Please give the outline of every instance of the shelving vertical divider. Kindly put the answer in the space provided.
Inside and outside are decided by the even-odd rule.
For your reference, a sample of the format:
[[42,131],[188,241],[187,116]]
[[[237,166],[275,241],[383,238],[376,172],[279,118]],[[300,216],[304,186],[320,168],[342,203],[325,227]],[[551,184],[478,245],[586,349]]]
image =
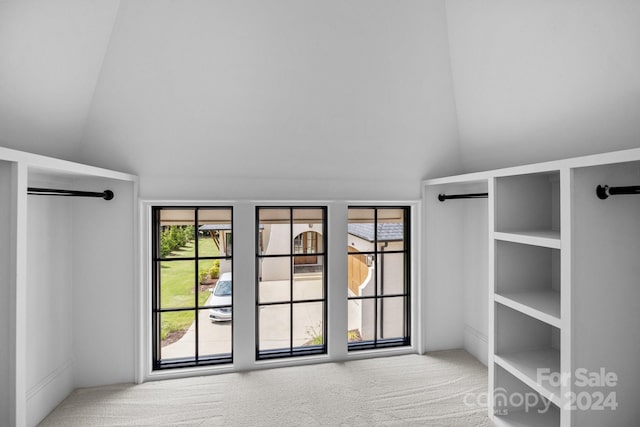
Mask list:
[[488,270],[489,274],[488,281],[489,286],[488,297],[488,347],[489,351],[488,360],[488,415],[490,419],[494,419],[494,406],[495,374],[495,358],[496,348],[495,295],[496,271],[495,248],[495,241],[494,237],[496,220],[495,219],[496,201],[495,197],[496,189],[496,177],[492,177],[488,179],[488,219],[489,223],[488,228],[489,232],[488,249],[489,266]]
[[560,426],[565,427],[572,427],[572,411],[567,406],[572,390],[573,375],[572,368],[572,314],[571,310],[572,300],[572,271],[573,267],[572,248],[572,238],[573,228],[572,223],[573,191],[573,182],[574,172],[572,168],[561,168],[560,175],[560,192],[561,250],[561,320],[560,343],[560,363],[562,379],[561,389]]
[[13,206],[11,223],[12,237],[10,244],[12,248],[11,271],[11,304],[12,309],[10,317],[11,344],[12,350],[10,363],[12,374],[11,382],[12,392],[11,398],[10,421],[11,425],[21,426],[26,424],[27,414],[27,398],[26,377],[27,371],[26,360],[26,322],[27,318],[26,309],[26,288],[27,258],[26,238],[27,228],[27,178],[28,169],[26,165],[14,161],[12,165],[12,196],[11,205]]

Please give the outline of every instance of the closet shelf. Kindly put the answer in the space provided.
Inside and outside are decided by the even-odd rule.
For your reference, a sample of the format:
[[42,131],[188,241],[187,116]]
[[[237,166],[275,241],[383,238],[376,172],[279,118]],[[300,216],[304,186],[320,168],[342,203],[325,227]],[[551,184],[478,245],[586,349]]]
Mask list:
[[552,290],[544,291],[530,291],[508,292],[495,293],[494,300],[499,303],[541,321],[561,329],[560,293]]
[[560,351],[550,348],[548,349],[525,351],[515,353],[499,354],[494,355],[494,359],[497,364],[534,390],[557,406],[561,407],[561,392],[560,387],[555,387],[548,383],[538,384],[538,369],[543,368],[548,368],[550,372],[560,373]]
[[497,415],[494,420],[496,426],[505,427],[552,427],[560,425],[559,411],[552,407],[547,412],[543,413],[538,413],[536,409],[532,409],[528,412],[520,411],[512,411],[507,415]]
[[494,232],[494,239],[511,242],[546,247],[560,250],[561,246],[560,232],[553,230],[524,230],[522,231],[498,232],[499,231]]

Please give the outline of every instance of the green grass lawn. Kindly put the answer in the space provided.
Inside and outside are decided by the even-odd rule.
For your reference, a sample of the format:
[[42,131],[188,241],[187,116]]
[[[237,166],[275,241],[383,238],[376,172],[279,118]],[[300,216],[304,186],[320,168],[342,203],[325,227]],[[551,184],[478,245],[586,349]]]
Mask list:
[[[166,261],[161,263],[161,308],[177,308],[194,307],[196,298],[195,291],[195,261]],[[164,340],[169,333],[187,329],[194,321],[194,311],[163,313],[161,317],[161,340]],[[211,238],[201,238],[200,242],[199,253],[214,256],[220,254]],[[191,241],[184,247],[172,253],[172,256],[195,257],[195,242]],[[208,291],[198,293],[198,306],[203,306],[210,294]],[[214,264],[213,260],[200,261],[199,268],[207,270]]]

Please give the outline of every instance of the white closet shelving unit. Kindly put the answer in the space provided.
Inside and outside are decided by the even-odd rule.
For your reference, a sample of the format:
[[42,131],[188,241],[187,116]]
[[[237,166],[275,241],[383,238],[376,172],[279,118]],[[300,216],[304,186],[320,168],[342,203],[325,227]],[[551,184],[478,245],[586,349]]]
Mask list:
[[[620,195],[601,200],[596,195],[597,185],[622,186],[640,186],[640,149],[635,149],[425,181],[423,185],[426,252],[424,318],[426,350],[446,349],[457,342],[481,360],[487,360],[489,375],[489,417],[499,426],[633,426],[640,417],[640,284],[640,195]],[[479,324],[477,316],[472,327],[479,331],[486,330],[487,356],[483,359],[464,334],[450,324],[452,315],[436,305],[451,304],[458,297],[458,306],[470,310],[468,293],[481,294],[474,286],[486,286],[487,315]],[[487,189],[489,202],[483,205],[474,200],[446,207],[434,198],[441,189],[479,189]],[[614,386],[585,384],[585,376],[602,376],[603,370],[619,379]],[[468,228],[470,215],[488,221],[484,227]],[[428,300],[442,295],[442,289],[448,289],[449,299],[442,302]],[[517,395],[539,402],[536,406],[520,404]],[[486,243],[487,251],[478,251],[469,241]],[[447,233],[440,230],[462,227],[462,232]],[[473,283],[463,277],[479,277]],[[478,258],[486,264],[486,269],[479,266]],[[466,271],[448,274],[455,268]],[[475,257],[468,250],[477,250]],[[485,304],[476,298],[476,305]]]
[[[562,299],[568,292],[568,282],[562,280],[563,264],[570,246],[570,236],[562,233],[562,215],[567,213],[562,204],[561,190],[563,177],[559,169],[540,170],[534,166],[531,171],[519,170],[497,173],[490,179],[492,198],[489,216],[491,233],[489,262],[493,267],[489,276],[490,290],[489,329],[494,332],[490,338],[489,391],[494,407],[491,411],[497,424],[510,425],[559,425],[565,390],[557,384],[538,381],[539,369],[545,369],[551,374],[559,375],[563,371],[562,355],[569,351],[570,344],[562,341],[562,332],[570,329],[569,316],[562,316]],[[511,397],[523,395],[538,403],[535,408],[524,406]],[[542,418],[539,411],[547,407]]]
[[[137,202],[137,177],[127,174],[0,147],[0,317],[0,361],[0,426],[35,426],[75,388],[134,380],[135,352],[135,330],[136,268],[134,262],[137,244],[135,218]],[[116,193],[113,199],[27,195],[28,187],[101,192],[108,189]]]

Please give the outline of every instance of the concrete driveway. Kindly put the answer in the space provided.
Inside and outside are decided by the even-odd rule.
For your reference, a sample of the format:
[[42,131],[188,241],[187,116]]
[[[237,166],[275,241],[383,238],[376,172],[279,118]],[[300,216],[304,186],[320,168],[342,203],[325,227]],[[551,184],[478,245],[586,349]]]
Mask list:
[[[280,306],[262,306],[259,312],[260,320],[260,348],[264,350],[289,347],[290,325],[290,318],[289,305]],[[199,329],[199,356],[230,353],[232,337],[231,332],[231,322],[213,323],[208,319],[208,310],[202,310],[198,313]],[[311,341],[314,335],[322,335],[322,329],[323,308],[322,303],[303,303],[294,305],[293,314],[293,346],[301,346]],[[322,284],[321,277],[315,274],[301,274],[295,276],[293,296],[294,300],[318,299],[322,297]],[[187,331],[184,336],[177,341],[161,349],[161,358],[166,359],[195,356],[195,321]],[[266,281],[260,283],[260,302],[269,302],[289,300],[290,285],[288,280],[283,281]]]
[[[208,310],[200,310],[198,314],[199,328],[199,356],[230,353],[231,351],[231,322],[213,323],[209,320],[208,314]],[[161,349],[161,359],[168,359],[186,357],[193,357],[195,352],[195,338],[196,334],[195,321],[183,336],[177,341]]]

